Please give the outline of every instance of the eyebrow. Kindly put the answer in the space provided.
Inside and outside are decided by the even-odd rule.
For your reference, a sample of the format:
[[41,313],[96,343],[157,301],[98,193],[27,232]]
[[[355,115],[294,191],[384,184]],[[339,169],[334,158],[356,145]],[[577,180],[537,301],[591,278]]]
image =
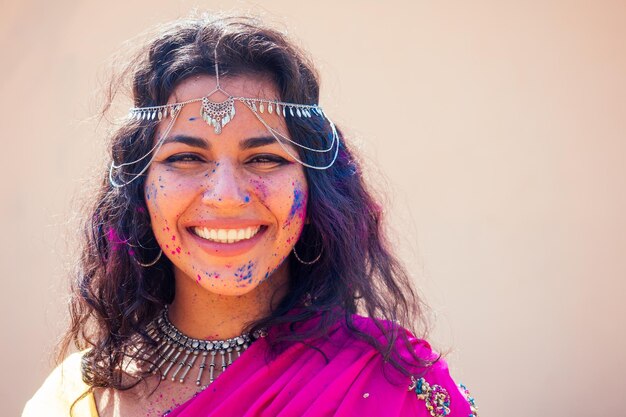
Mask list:
[[[195,147],[207,150],[211,148],[211,144],[207,141],[201,138],[187,135],[175,135],[165,139],[163,145],[170,143],[181,143],[193,147]],[[254,137],[243,140],[239,143],[240,150],[245,150],[265,146],[276,142],[275,138],[271,136],[264,136],[260,137]]]
[[205,149],[210,149],[210,144],[203,139],[196,137],[184,135],[176,135],[174,136],[169,136],[164,140],[163,145],[170,143],[181,143],[189,146],[194,147]]
[[263,137],[255,137],[246,139],[240,142],[239,146],[241,150],[245,150],[264,146],[275,143],[276,139],[271,136],[265,136]]

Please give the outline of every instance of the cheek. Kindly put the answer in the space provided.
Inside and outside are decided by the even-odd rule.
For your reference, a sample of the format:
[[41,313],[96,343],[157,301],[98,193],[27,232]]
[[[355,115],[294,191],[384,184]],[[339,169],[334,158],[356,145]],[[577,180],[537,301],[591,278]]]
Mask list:
[[186,253],[181,245],[181,239],[177,232],[176,226],[178,219],[183,212],[186,201],[184,196],[188,194],[187,185],[183,182],[177,181],[173,181],[164,175],[154,175],[149,177],[145,187],[144,193],[152,225],[153,232],[163,251],[169,255],[182,255]]
[[149,179],[146,183],[144,190],[144,197],[147,205],[149,209],[152,209],[150,212],[151,214],[153,210],[158,208],[157,202],[158,194],[158,186],[154,180]]
[[250,187],[253,192],[258,196],[261,201],[265,203],[267,199],[268,195],[268,188],[271,183],[271,180],[266,180],[260,176],[250,180]]
[[272,250],[272,256],[281,262],[286,257],[298,240],[303,229],[306,216],[307,200],[308,195],[306,186],[300,181],[293,181],[287,186],[282,187],[281,194],[275,193],[270,194],[275,197],[274,202],[274,211],[278,221],[278,228],[275,246]]
[[284,181],[268,179],[259,176],[250,180],[250,185],[251,189],[263,204],[271,210],[279,221],[279,225],[284,229],[289,228],[296,219],[304,221],[306,214],[308,195],[305,179],[289,180]]
[[284,221],[283,226],[285,228],[290,228],[292,224],[297,225],[299,229],[301,229],[306,217],[308,194],[306,187],[299,181],[293,181],[291,184],[288,206],[288,212]]
[[163,175],[150,175],[147,180],[144,192],[146,202],[152,218],[159,217],[169,217],[177,213],[180,214],[191,195],[197,188],[197,182],[182,180],[179,178],[174,179],[169,177],[166,171]]
[[289,216],[289,220],[293,220],[294,218],[298,218],[303,221],[305,220],[306,214],[308,195],[306,188],[299,182],[292,183],[293,189],[293,202],[290,211]]
[[146,181],[144,193],[145,199],[152,218],[162,210],[166,210],[169,202],[168,195],[171,194],[172,188],[170,185],[172,181],[169,181],[167,176],[156,174],[149,175]]

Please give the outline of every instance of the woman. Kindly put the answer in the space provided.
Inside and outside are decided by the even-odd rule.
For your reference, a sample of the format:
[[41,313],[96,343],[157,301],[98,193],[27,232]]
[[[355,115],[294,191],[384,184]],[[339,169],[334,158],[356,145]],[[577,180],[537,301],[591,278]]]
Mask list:
[[460,416],[477,415],[471,398],[450,379],[444,360],[407,330],[421,318],[417,297],[402,266],[391,253],[383,232],[380,208],[364,184],[360,166],[338,129],[318,105],[319,83],[311,62],[281,34],[252,19],[229,17],[197,17],[176,22],[153,38],[129,65],[135,107],[111,140],[112,163],[86,222],[83,254],[71,304],[71,325],[65,339],[64,353],[73,341],[82,351],[71,355],[52,374],[28,404],[23,415],[126,416],[326,416],[371,415]]

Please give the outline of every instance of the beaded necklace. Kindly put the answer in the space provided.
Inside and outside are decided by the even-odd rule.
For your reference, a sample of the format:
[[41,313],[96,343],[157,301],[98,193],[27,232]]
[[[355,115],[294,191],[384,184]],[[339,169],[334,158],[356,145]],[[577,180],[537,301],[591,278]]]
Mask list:
[[[147,334],[157,343],[157,347],[149,346],[142,349],[141,356],[143,360],[152,364],[148,371],[153,374],[160,373],[162,381],[169,377],[173,381],[184,383],[187,376],[193,369],[197,369],[196,385],[204,389],[215,380],[215,368],[220,366],[222,372],[249,347],[252,342],[261,337],[265,337],[267,333],[263,330],[255,332],[251,334],[247,333],[225,340],[205,340],[192,338],[185,335],[171,323],[168,317],[168,310],[167,305],[158,316],[147,327]],[[203,384],[206,379],[204,370],[208,367],[208,383]]]

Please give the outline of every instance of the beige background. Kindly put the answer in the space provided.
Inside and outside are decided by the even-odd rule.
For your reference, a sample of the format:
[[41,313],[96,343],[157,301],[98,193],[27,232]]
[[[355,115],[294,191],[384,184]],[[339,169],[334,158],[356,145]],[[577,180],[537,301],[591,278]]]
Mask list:
[[109,58],[127,40],[155,24],[187,13],[194,5],[206,8],[248,8],[259,11],[291,33],[314,56],[323,77],[323,106],[360,146],[370,166],[380,167],[371,176],[388,189],[394,235],[434,313],[432,341],[446,351],[455,378],[468,384],[479,401],[482,416],[626,416],[626,338],[625,334],[626,246],[626,2],[622,1],[337,1],[278,1],[249,2],[187,1],[2,1],[0,15],[1,214],[3,285],[0,317],[2,336],[0,389],[5,409],[1,415],[17,415],[51,368],[50,354],[64,322],[66,298],[68,243],[76,232],[73,216],[84,180],[103,164],[102,137],[105,130],[89,118],[97,112],[101,81],[107,79]]

